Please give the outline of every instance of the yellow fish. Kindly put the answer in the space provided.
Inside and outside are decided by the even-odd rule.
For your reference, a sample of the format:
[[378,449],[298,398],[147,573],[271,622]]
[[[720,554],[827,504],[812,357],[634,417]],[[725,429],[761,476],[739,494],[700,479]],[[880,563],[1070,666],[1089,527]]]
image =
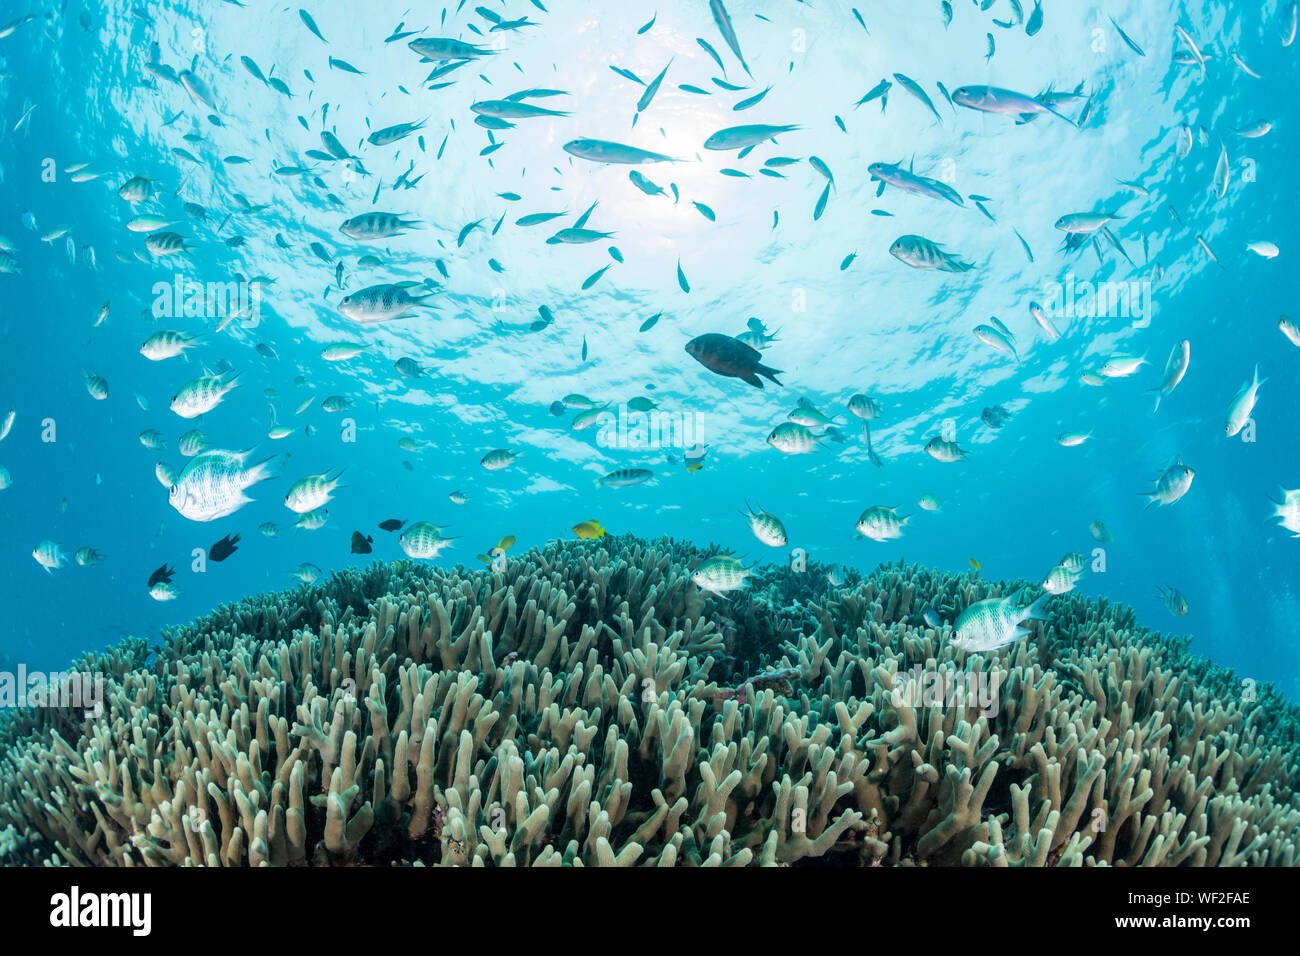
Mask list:
[[593,519],[581,523],[574,526],[572,531],[578,538],[586,540],[593,540],[601,538],[605,535],[605,529],[602,528],[597,520]]
[[969,558],[969,563],[976,572],[977,574],[982,571],[982,567],[981,563],[978,559],[974,558]]
[[512,535],[507,535],[501,539],[497,545],[488,553],[494,557],[503,554],[515,543],[516,537]]
[[694,473],[702,470],[703,466],[702,461],[696,461],[687,464],[686,469],[688,473]]

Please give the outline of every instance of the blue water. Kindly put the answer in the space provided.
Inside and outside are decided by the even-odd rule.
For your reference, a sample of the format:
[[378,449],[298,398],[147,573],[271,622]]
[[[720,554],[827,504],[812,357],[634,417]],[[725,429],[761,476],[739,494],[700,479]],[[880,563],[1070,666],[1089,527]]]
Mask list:
[[[959,0],[946,30],[939,3],[887,2],[843,3],[733,2],[730,11],[752,80],[719,34],[705,2],[488,4],[490,11],[537,24],[497,33],[474,7],[422,10],[399,4],[310,3],[325,45],[289,5],[111,3],[46,12],[6,2],[2,20],[39,13],[0,42],[0,231],[22,272],[0,276],[0,409],[17,411],[0,453],[13,485],[0,493],[0,596],[9,612],[0,652],[46,669],[127,634],[150,635],[250,593],[293,586],[301,562],[329,569],[404,556],[382,520],[431,521],[459,539],[439,563],[472,562],[507,534],[526,550],[593,518],[610,531],[719,543],[756,562],[790,557],[755,540],[738,512],[747,501],[778,516],[809,557],[866,568],[901,558],[961,573],[976,559],[988,578],[1040,580],[1067,551],[1088,556],[1079,593],[1132,605],[1149,628],[1194,636],[1193,649],[1243,674],[1300,693],[1296,541],[1273,521],[1269,496],[1300,483],[1300,353],[1276,327],[1294,303],[1296,46],[1282,47],[1280,4],[1045,3],[1043,30],[1029,38],[1005,0],[985,11]],[[276,456],[277,478],[249,489],[254,503],[210,524],[182,518],[153,472],[156,461],[183,467],[175,440],[196,425],[214,446]],[[680,449],[609,448],[548,408],[571,392],[615,404],[646,395],[694,425],[705,467],[688,473]],[[1055,320],[1064,337],[1049,344],[1027,310],[1070,276],[1081,282],[1149,282],[1150,314]],[[258,324],[156,315],[154,283],[267,278]],[[779,335],[762,360],[784,374],[763,389],[710,373],[682,350],[697,334],[741,334],[751,316]],[[950,105],[935,84],[1083,93],[1059,107],[1072,119],[1093,102],[1082,128],[1048,115],[1027,124]],[[380,282],[438,282],[431,309],[364,328],[338,314],[339,296]],[[803,397],[838,420],[846,441],[787,458],[764,440]],[[423,88],[432,67],[391,35],[397,25],[499,49]],[[878,199],[867,165],[898,160],[985,202],[990,214],[888,188]],[[281,498],[296,478],[346,468],[323,529],[296,530]],[[183,383],[228,362],[241,385],[198,423],[176,417],[167,404]],[[531,87],[569,93],[528,101],[572,115],[523,119],[490,139],[469,106]],[[1109,245],[1063,253],[1058,217],[1095,209],[1122,213],[1112,228],[1135,266]],[[888,250],[905,233],[930,237],[976,267],[963,274],[911,270]],[[625,142],[681,160],[636,167],[590,164],[561,149],[581,137]],[[404,213],[425,225],[401,237],[361,244],[339,233],[342,220],[372,210]],[[143,212],[163,217],[195,247],[188,257],[141,261],[145,237],[125,225]],[[716,130],[745,123],[800,125],[742,158],[701,145]],[[1179,453],[1197,472],[1190,492],[1173,506],[1144,510],[1149,483]],[[1248,441],[1224,437],[1226,406],[1258,363],[1263,384]],[[854,535],[858,514],[875,504],[912,515],[901,539],[881,544]],[[102,564],[46,572],[31,556],[40,540],[103,551]],[[137,350],[163,327],[205,334],[188,356],[151,363]],[[147,68],[153,41],[170,70],[192,69],[213,90],[214,112]],[[1190,340],[1191,368],[1155,414],[1152,393],[1172,346]],[[872,466],[846,400],[861,391],[882,406],[871,435],[884,467]],[[1148,356],[1137,374],[1090,388],[1078,379],[1116,353]],[[976,341],[971,329],[996,315],[1015,333],[1021,364]],[[597,202],[587,227],[615,235],[585,246],[544,242]],[[193,556],[234,531],[243,536],[234,556],[195,572]],[[429,117],[421,132],[383,148],[363,142],[372,130]],[[616,65],[649,82],[672,60],[661,90],[632,127],[642,87],[609,69]],[[145,583],[160,563],[176,565],[177,600],[155,602]],[[135,209],[116,192],[134,174],[161,181],[157,197]],[[1211,56],[1205,70],[1175,63],[1177,23]],[[653,469],[651,483],[597,489],[592,479],[625,466]],[[942,464],[922,449],[945,430],[970,451],[966,461]],[[330,129],[366,171],[311,157]],[[320,349],[340,340],[367,344],[355,360],[326,363]],[[512,468],[487,472],[478,461],[496,447],[522,452]],[[627,179],[632,167],[681,198],[645,195]],[[999,403],[1014,414],[999,432],[980,424],[981,410]],[[823,216],[812,215],[827,182],[806,157],[819,156],[835,177]],[[249,74],[241,55],[289,85],[291,99]],[[892,78],[897,72],[920,82],[943,121]],[[1221,142],[1231,162],[1226,196],[1212,189]],[[1178,587],[1190,611],[1173,617],[1156,587]],[[884,77],[894,82],[886,102],[853,104]],[[711,82],[723,74],[695,38],[718,50],[735,93]],[[69,225],[77,262],[44,234]],[[372,556],[348,553],[353,530],[375,538]],[[563,209],[567,217],[525,229],[516,218]],[[799,157],[776,178],[757,172],[774,156]],[[92,400],[83,372],[104,376],[110,397]],[[1260,118],[1275,125],[1262,139],[1233,133]],[[271,441],[268,404],[294,435]],[[1060,447],[1057,434],[1091,430],[1085,445]],[[136,439],[151,427],[168,439],[158,452]],[[1196,142],[1183,160],[1175,152],[1183,122]],[[425,367],[417,380],[393,369],[403,356]],[[1088,532],[1099,518],[1116,537],[1103,547]],[[1281,248],[1271,261],[1246,250],[1261,239]],[[541,305],[553,310],[554,325],[530,332]],[[341,414],[320,409],[333,394],[353,401]],[[944,500],[940,514],[916,507],[925,492]],[[206,223],[187,217],[182,201],[206,207]],[[416,188],[391,189],[413,162]],[[274,174],[284,165],[311,167],[306,177]],[[756,107],[732,107],[771,85]],[[1110,16],[1146,53],[1125,46]],[[74,182],[78,162],[100,176]],[[330,69],[331,55],[365,72]]]

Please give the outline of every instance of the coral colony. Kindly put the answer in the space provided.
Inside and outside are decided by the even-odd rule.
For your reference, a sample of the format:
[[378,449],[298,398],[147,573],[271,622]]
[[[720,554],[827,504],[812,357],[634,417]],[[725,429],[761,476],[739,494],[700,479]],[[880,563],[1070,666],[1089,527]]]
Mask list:
[[996,652],[966,653],[949,646],[950,627],[925,625],[923,607],[962,608],[1020,586],[897,564],[832,584],[823,567],[759,567],[730,604],[691,585],[691,570],[712,553],[666,539],[652,542],[626,537],[553,543],[505,562],[505,572],[398,563],[337,572],[312,586],[249,598],[166,634],[161,648],[133,639],[77,662],[75,669],[105,674],[104,715],[44,708],[13,712],[0,727],[0,862],[63,865],[799,865],[1179,866],[1295,865],[1300,826],[1297,711],[1266,685],[1258,688],[1187,652],[1186,643],[1141,629],[1128,609],[1070,594],[1051,598],[1049,622],[1029,621],[1030,636]]

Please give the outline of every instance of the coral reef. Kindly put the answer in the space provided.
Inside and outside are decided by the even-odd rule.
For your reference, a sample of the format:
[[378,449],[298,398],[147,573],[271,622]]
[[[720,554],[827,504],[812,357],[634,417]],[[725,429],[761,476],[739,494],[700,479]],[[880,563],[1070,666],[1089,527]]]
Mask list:
[[[0,727],[0,863],[179,865],[1294,865],[1300,832],[1300,712],[1268,686],[1244,689],[1232,674],[1188,653],[1187,643],[1144,631],[1126,609],[1072,595],[1053,598],[1029,638],[993,654],[957,653],[920,615],[926,605],[952,610],[1021,587],[897,564],[834,585],[820,566],[756,568],[747,589],[727,601],[699,592],[688,575],[709,552],[668,540],[624,538],[553,543],[508,561],[504,571],[395,563],[339,572],[311,587],[251,597],[165,634],[161,648],[130,638],[73,666],[105,675],[104,716],[38,708],[10,714]],[[914,670],[996,681],[994,707],[967,699],[919,703],[900,694]]]

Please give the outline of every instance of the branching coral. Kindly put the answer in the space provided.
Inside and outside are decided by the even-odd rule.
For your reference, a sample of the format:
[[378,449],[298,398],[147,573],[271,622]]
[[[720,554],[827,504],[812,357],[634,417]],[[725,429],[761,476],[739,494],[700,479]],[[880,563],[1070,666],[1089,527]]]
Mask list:
[[[13,714],[0,729],[0,860],[23,863],[149,865],[790,865],[816,858],[832,864],[1103,865],[1294,865],[1300,822],[1297,710],[1266,686],[1246,701],[1230,674],[1192,656],[1184,644],[1137,628],[1129,611],[1067,595],[1052,600],[1048,622],[1019,644],[995,654],[958,654],[918,614],[929,603],[960,609],[999,591],[987,581],[897,565],[834,586],[820,570],[758,569],[750,590],[729,603],[700,593],[688,577],[705,553],[680,543],[626,538],[557,543],[507,562],[505,571],[384,564],[338,573],[314,587],[252,597],[169,633],[156,651],[133,639],[75,665],[105,675],[104,716],[49,710]],[[996,706],[985,709],[968,700],[917,703],[899,695],[916,669],[999,679]]]

